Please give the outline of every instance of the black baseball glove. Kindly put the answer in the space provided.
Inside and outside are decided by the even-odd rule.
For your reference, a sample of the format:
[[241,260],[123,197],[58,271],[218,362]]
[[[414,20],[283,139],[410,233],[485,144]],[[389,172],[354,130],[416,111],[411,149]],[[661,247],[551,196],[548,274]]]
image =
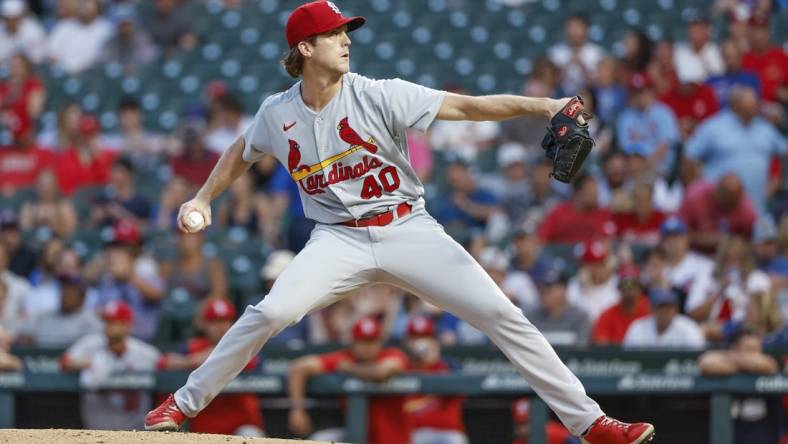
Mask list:
[[552,117],[545,136],[542,142],[542,146],[546,153],[546,157],[552,160],[554,168],[551,176],[562,182],[569,183],[581,168],[584,161],[594,146],[594,142],[589,133],[587,120],[591,118],[590,114],[584,111],[583,99],[579,96],[574,96],[562,110]]

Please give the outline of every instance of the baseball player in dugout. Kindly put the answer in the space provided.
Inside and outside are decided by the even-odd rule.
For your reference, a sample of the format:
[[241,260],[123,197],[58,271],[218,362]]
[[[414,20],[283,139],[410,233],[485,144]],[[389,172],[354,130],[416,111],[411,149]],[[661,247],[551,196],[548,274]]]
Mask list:
[[[443,396],[428,394],[416,394],[407,397],[404,406],[405,417],[410,433],[410,444],[467,444],[468,440],[465,434],[462,405],[464,396]],[[435,337],[435,325],[431,318],[424,316],[414,316],[408,321],[405,346],[410,358],[408,371],[414,373],[437,374],[450,372],[450,367],[441,357],[440,343]]]
[[[511,444],[528,444],[531,432],[530,423],[530,400],[527,398],[521,398],[514,401],[511,407],[512,413],[513,431],[514,439]],[[545,431],[547,444],[577,444],[577,438],[572,436],[568,430],[555,420],[549,419],[545,425]]]
[[[292,407],[289,416],[289,427],[295,433],[301,436],[311,435],[312,429],[310,417],[305,408],[305,392],[308,378],[315,375],[340,372],[370,382],[382,382],[405,371],[409,365],[406,355],[397,348],[384,348],[380,323],[373,317],[364,317],[355,322],[352,329],[352,343],[350,348],[326,354],[305,356],[294,361],[288,371],[288,391]],[[381,396],[370,399],[367,429],[368,429],[368,443],[389,444],[409,443],[409,433],[403,409],[405,396]],[[345,440],[344,428],[322,430],[309,436],[313,440],[336,442]]]
[[[260,437],[265,436],[259,398],[254,393],[234,393],[219,396],[190,421],[189,428],[190,432]],[[199,326],[203,334],[189,339],[185,345],[184,353],[168,353],[163,355],[156,367],[163,370],[192,370],[204,362],[221,338],[230,328],[236,317],[236,309],[227,299],[215,297],[205,300],[200,311]],[[242,370],[249,371],[257,369],[260,359],[255,355]]]
[[[582,101],[579,97],[558,99],[525,97],[515,95],[467,96],[432,89],[398,79],[374,80],[349,71],[351,32],[365,24],[364,17],[345,17],[333,2],[317,1],[299,5],[288,18],[284,32],[290,50],[282,61],[287,71],[298,80],[290,89],[266,98],[248,129],[227,149],[195,197],[181,206],[177,221],[183,231],[200,231],[211,223],[211,202],[263,155],[275,155],[299,186],[305,215],[317,222],[308,242],[258,305],[248,307],[200,366],[191,373],[185,385],[144,418],[147,430],[177,430],[186,419],[197,415],[257,355],[267,340],[289,325],[372,282],[396,285],[459,317],[482,331],[499,347],[534,391],[545,401],[571,433],[591,444],[639,444],[652,440],[654,427],[647,423],[627,424],[606,416],[598,404],[587,395],[580,381],[564,364],[544,338],[461,245],[454,241],[425,209],[424,190],[409,161],[405,133],[410,128],[424,132],[434,120],[500,121],[525,116],[542,116],[551,118],[542,146],[554,164],[553,178],[569,183],[592,148]],[[380,444],[372,437],[367,444]]]

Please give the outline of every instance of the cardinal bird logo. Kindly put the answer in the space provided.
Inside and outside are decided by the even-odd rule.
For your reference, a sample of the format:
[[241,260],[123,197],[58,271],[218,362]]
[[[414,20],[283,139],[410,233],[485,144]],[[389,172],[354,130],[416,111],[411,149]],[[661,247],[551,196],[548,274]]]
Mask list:
[[[369,137],[366,141],[349,125],[347,116],[336,125],[341,140],[349,144],[350,148],[311,165],[300,165],[301,159],[300,146],[296,141],[289,139],[288,169],[294,181],[301,183],[303,179],[320,180],[323,184],[326,179],[332,184],[338,181],[331,181],[331,172],[328,173],[328,178],[313,179],[309,177],[328,168],[343,159],[359,151],[364,150],[373,154],[377,152],[378,148],[373,137]],[[353,174],[356,167],[361,172],[380,167],[382,165],[378,159],[368,156],[364,156],[356,165],[345,165],[339,164],[341,171],[336,172],[337,177],[341,177],[340,182],[349,178],[356,178]],[[321,186],[315,181],[305,187],[302,182],[305,191],[310,194],[322,193]]]
[[349,125],[347,116],[341,120],[337,126],[340,138],[351,146],[351,147],[358,146],[362,147],[374,155],[377,152],[378,148],[371,136],[368,141],[363,140],[359,134]]
[[291,173],[296,170],[301,160],[300,146],[295,140],[289,139],[288,169]]

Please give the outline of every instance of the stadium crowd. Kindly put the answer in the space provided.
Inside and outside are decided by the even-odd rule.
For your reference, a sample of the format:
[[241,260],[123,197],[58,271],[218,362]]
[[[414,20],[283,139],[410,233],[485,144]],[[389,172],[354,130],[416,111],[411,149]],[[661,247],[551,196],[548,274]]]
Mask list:
[[[558,97],[580,94],[596,117],[589,124],[598,145],[584,173],[568,186],[549,179],[550,165],[539,145],[546,121],[521,119],[504,124],[492,122],[436,122],[426,134],[409,134],[411,162],[425,185],[428,208],[449,233],[468,248],[512,300],[555,346],[620,345],[625,348],[701,349],[724,343],[735,347],[788,346],[788,200],[786,122],[788,99],[788,54],[770,34],[769,19],[785,12],[785,1],[718,1],[708,10],[685,11],[686,41],[652,40],[641,30],[629,31],[614,51],[591,42],[587,18],[575,14],[565,20],[565,41],[552,46],[525,77],[520,94]],[[214,225],[204,234],[183,234],[174,229],[178,208],[205,180],[224,149],[242,133],[255,110],[247,109],[220,79],[207,85],[203,102],[185,111],[175,133],[160,133],[143,125],[144,112],[138,97],[125,97],[117,106],[118,128],[110,133],[77,103],[47,111],[47,85],[35,74],[40,67],[55,65],[72,74],[106,62],[120,62],[126,71],[193,49],[203,37],[193,32],[180,0],[156,0],[148,14],[140,14],[135,1],[63,0],[34,2],[38,16],[21,0],[1,0],[0,11],[0,195],[0,369],[19,370],[23,363],[12,355],[11,346],[64,348],[63,370],[83,370],[82,379],[94,384],[114,368],[187,369],[200,364],[242,306],[258,301],[307,240],[313,224],[303,216],[297,186],[273,157],[261,160],[214,205]],[[433,355],[440,345],[489,343],[474,327],[394,287],[371,286],[283,331],[273,342],[292,344],[350,343],[360,338],[401,340],[409,353]],[[290,371],[300,375],[349,370],[359,354],[302,358]],[[421,365],[431,371],[446,371],[436,360],[420,364],[393,348],[380,359],[388,364],[369,378],[377,380]],[[162,332],[169,301],[185,301],[195,325],[180,336]],[[266,261],[246,267],[218,251],[224,242],[260,245]],[[139,416],[151,402],[137,397],[108,400],[87,397],[82,406],[109,412],[120,403]],[[248,412],[242,425],[263,430],[256,399],[234,394],[227,402]],[[715,374],[737,371],[735,352],[707,356],[701,361]],[[426,323],[434,344],[410,346],[415,320]],[[309,417],[296,408],[289,418],[292,430],[305,434],[310,430]],[[140,421],[108,418],[96,427],[139,427]],[[712,17],[726,16],[727,27],[713,40]],[[41,125],[44,111],[57,112],[56,126]],[[513,418],[526,418],[528,406],[514,405]],[[775,372],[779,366],[766,363],[756,371]],[[84,246],[89,233],[99,233],[93,246]],[[296,400],[303,396],[303,386],[290,389]],[[237,274],[244,274],[243,291],[237,291]],[[241,1],[224,0],[225,8],[235,8]],[[463,92],[461,87],[448,82],[443,88]],[[421,405],[425,400],[404,400],[404,404]],[[451,400],[440,408],[457,409]]]

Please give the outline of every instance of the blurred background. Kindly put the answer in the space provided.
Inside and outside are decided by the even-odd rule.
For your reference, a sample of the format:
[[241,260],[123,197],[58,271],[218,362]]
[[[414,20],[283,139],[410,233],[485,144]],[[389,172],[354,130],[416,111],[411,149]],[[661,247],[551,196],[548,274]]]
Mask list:
[[[784,0],[339,0],[344,15],[365,15],[368,25],[352,33],[351,70],[373,78],[399,77],[435,88],[470,94],[510,93],[557,97],[580,94],[595,117],[590,124],[597,146],[584,171],[571,186],[549,180],[550,166],[539,145],[548,121],[534,117],[507,122],[436,122],[427,133],[409,133],[410,160],[425,185],[428,208],[451,236],[464,245],[582,377],[645,374],[729,375],[783,373],[788,336],[788,190],[786,124],[788,97],[788,3]],[[66,374],[79,379],[83,392],[20,395],[4,426],[41,427],[137,428],[152,399],[147,392],[97,390],[108,374],[120,371],[185,370],[198,366],[244,306],[259,302],[308,237],[314,223],[304,218],[296,186],[274,158],[262,159],[213,204],[213,224],[205,233],[186,235],[174,230],[177,210],[206,178],[220,155],[245,129],[264,98],[293,84],[278,61],[286,51],[283,26],[296,0],[0,0],[0,368],[11,373]],[[429,349],[444,347],[445,371],[470,374],[513,371],[479,330],[399,289],[380,285],[363,290],[283,331],[247,371],[283,375],[294,356],[339,349],[362,339],[401,348],[418,364],[424,346],[410,344],[413,335],[432,338]],[[600,397],[604,409],[628,419],[652,419],[669,427],[657,435],[681,443],[709,442],[709,396],[662,396]],[[468,435],[471,442],[528,442],[528,406],[510,396],[461,399],[451,429]],[[729,400],[736,443],[787,443],[782,397],[742,395]],[[241,396],[227,400],[228,411],[245,411],[254,433],[293,434],[286,397]],[[341,406],[331,397],[315,400],[315,423],[342,426]],[[353,324],[373,318],[381,331],[373,338],[355,336]],[[547,434],[564,443],[559,424],[548,423]],[[422,333],[409,328],[416,316],[430,323]]]

